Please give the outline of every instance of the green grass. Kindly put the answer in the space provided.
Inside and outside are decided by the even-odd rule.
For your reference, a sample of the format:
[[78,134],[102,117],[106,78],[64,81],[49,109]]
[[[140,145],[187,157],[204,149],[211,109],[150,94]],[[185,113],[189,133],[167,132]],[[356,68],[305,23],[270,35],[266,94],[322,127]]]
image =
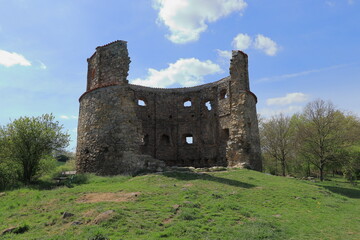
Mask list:
[[[44,190],[25,188],[6,192],[5,196],[0,196],[0,231],[13,227],[28,226],[29,230],[21,234],[5,234],[0,239],[148,239],[305,239],[360,239],[360,187],[351,185],[340,178],[334,178],[330,181],[320,183],[273,176],[248,170],[233,170],[228,172],[199,173],[177,172],[144,175],[132,178],[128,177],[101,177],[91,176],[88,183],[69,188],[64,186],[48,190]],[[139,192],[133,200],[122,202],[101,202],[91,203],[77,202],[80,198],[89,193],[114,193],[118,194]],[[110,218],[98,224],[93,223],[94,217],[108,210],[115,210]],[[62,219],[62,212],[74,213],[73,217]],[[71,225],[75,221],[83,223],[80,225]]]

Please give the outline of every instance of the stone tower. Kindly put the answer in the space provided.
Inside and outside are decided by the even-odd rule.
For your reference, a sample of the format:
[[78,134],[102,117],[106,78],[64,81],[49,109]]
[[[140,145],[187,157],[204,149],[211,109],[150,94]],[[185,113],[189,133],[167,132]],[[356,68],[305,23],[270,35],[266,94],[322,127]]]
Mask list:
[[171,166],[183,166],[206,167],[215,166],[246,167],[261,171],[261,158],[257,117],[256,112],[256,96],[249,90],[248,63],[247,55],[240,51],[233,51],[230,66],[230,76],[213,83],[187,88],[162,89],[146,87],[128,84],[127,78],[130,62],[125,41],[117,41],[97,48],[93,56],[88,59],[88,73],[87,90],[80,98],[80,107],[78,131],[77,160],[77,171],[82,172],[91,172],[103,175],[126,174],[132,174],[142,170],[153,169],[164,164]]

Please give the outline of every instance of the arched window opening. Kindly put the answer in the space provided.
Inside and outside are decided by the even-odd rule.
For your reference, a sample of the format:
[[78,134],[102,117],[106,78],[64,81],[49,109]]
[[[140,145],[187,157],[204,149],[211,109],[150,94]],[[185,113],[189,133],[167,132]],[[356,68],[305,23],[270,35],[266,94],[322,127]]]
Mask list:
[[170,145],[170,137],[168,135],[164,134],[161,136],[160,143],[162,145]]
[[207,101],[205,104],[205,105],[209,112],[210,111],[212,110],[212,106],[210,101]]
[[138,99],[138,106],[147,106],[146,101],[143,99]]
[[227,91],[228,90],[224,89],[220,91],[220,99],[227,99],[228,97]]
[[191,99],[185,99],[183,103],[184,107],[191,107],[192,105]]

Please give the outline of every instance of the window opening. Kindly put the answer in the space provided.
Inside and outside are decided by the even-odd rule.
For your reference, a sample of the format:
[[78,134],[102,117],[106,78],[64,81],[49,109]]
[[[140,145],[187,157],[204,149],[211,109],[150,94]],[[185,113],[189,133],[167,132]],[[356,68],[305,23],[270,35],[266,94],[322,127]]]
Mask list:
[[160,143],[163,145],[169,145],[170,143],[170,137],[168,135],[164,134],[161,136]]
[[205,104],[205,105],[209,112],[212,108],[212,106],[210,101],[207,101]]
[[144,100],[140,99],[138,99],[138,105],[141,106],[146,106],[146,104]]
[[192,103],[190,99],[185,99],[183,105],[184,103],[184,107],[191,107],[192,105]]
[[190,134],[185,134],[184,136],[185,144],[193,144],[194,142],[193,136]]
[[220,99],[227,99],[228,97],[227,91],[228,90],[224,89],[220,91]]

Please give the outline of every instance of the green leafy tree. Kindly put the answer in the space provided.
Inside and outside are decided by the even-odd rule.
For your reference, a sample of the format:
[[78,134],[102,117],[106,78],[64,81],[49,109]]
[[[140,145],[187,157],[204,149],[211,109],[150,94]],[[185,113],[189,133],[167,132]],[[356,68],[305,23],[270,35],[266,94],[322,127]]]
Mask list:
[[344,152],[344,163],[342,166],[342,171],[345,178],[346,179],[351,183],[355,185],[356,184],[356,180],[359,179],[360,175],[360,151],[353,147],[352,147],[345,151]]
[[300,147],[300,151],[303,156],[317,168],[319,172],[320,180],[324,181],[325,168],[332,163],[339,160],[339,152],[349,146],[355,141],[356,137],[352,132],[354,129],[354,122],[351,117],[345,115],[341,111],[337,110],[331,102],[318,99],[312,102],[308,103],[300,117],[298,123],[298,135],[301,142]]
[[292,152],[294,147],[294,139],[293,128],[291,125],[291,118],[282,114],[274,116],[270,119],[266,121],[262,121],[260,126],[261,142],[262,149],[265,155],[269,156],[275,160],[275,163],[279,162],[281,167],[281,175],[285,176],[288,159]]
[[16,167],[13,166],[9,160],[7,156],[7,150],[5,147],[5,139],[4,130],[1,126],[0,129],[0,190],[6,189],[10,187],[10,186],[14,186],[17,185],[18,181],[17,173]]
[[63,132],[63,127],[56,121],[54,121],[54,116],[51,114],[45,114],[39,117],[22,117],[13,121],[6,126],[2,128],[1,134],[2,144],[2,154],[6,156],[7,159],[19,167],[19,176],[22,182],[29,183],[35,179],[41,172],[41,168],[44,163],[43,161],[54,151],[67,147],[69,142],[69,135]]

